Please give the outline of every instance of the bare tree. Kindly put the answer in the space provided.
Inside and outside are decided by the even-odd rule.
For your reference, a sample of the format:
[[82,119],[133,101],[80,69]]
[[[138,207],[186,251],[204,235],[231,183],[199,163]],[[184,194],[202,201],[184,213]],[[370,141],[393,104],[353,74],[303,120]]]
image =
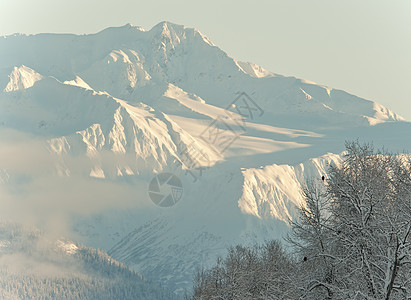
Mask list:
[[330,166],[327,178],[308,181],[303,191],[306,201],[300,209],[300,218],[290,222],[291,230],[286,239],[291,245],[292,256],[282,248],[279,242],[275,241],[267,243],[263,246],[247,247],[239,246],[230,248],[226,259],[219,259],[214,267],[208,270],[199,272],[195,281],[192,299],[402,299],[411,299],[411,161],[409,155],[395,155],[381,151],[375,151],[370,144],[362,145],[356,142],[346,144],[347,150],[340,165]]
[[292,232],[287,239],[295,246],[298,256],[304,257],[305,263],[301,268],[301,279],[304,289],[303,295],[308,298],[317,297],[332,299],[411,299],[410,263],[411,259],[411,187],[411,165],[409,157],[405,155],[394,155],[384,152],[375,151],[371,145],[363,145],[356,142],[346,144],[347,150],[341,165],[330,167],[327,181],[307,184],[304,194],[308,204],[301,208],[301,219],[292,223]]
[[190,299],[295,299],[298,295],[298,291],[296,291],[291,283],[295,279],[294,268],[294,264],[290,255],[284,250],[279,242],[275,241],[271,241],[261,246],[248,247],[240,246],[229,248],[227,257],[223,260],[219,259],[214,267],[206,271],[200,270],[197,274],[194,285],[194,290]]

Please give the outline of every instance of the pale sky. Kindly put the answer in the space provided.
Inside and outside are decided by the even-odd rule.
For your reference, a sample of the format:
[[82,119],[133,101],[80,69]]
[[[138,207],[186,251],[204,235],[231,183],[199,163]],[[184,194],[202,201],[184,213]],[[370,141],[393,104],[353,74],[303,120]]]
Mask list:
[[254,62],[275,73],[303,78],[335,88],[342,89],[361,97],[379,102],[411,121],[411,0],[239,0],[235,1],[229,0],[147,0],[143,1],[121,0],[110,1],[104,0],[0,0],[0,34],[53,32],[58,33],[94,33],[111,26],[119,26],[130,23],[149,29],[156,24],[164,20],[197,28],[231,56],[240,60]]

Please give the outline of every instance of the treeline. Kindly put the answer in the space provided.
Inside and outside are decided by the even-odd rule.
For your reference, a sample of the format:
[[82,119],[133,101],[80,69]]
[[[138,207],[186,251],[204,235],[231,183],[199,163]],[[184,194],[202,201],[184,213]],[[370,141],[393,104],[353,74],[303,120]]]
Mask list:
[[261,246],[248,247],[238,246],[229,249],[227,257],[217,260],[217,264],[212,268],[207,270],[199,270],[196,275],[193,295],[188,299],[294,299],[298,293],[290,286],[294,278],[290,278],[295,272],[295,262],[288,253],[285,252],[279,242],[275,241],[271,241]]
[[[104,251],[77,245],[74,250],[68,252],[55,241],[47,239],[42,232],[33,227],[24,227],[12,223],[0,222],[0,299],[93,299],[97,300],[114,299],[149,299],[176,299],[175,295],[154,283],[149,282],[139,274],[131,270],[123,264],[113,259]],[[70,241],[62,244],[72,245]]]
[[91,299],[95,300],[114,299],[123,299],[127,300],[138,299],[172,299],[171,294],[167,294],[159,289],[151,288],[130,278],[125,280],[120,278],[101,278],[89,275],[88,277],[81,273],[73,273],[62,276],[43,276],[40,274],[11,274],[3,270],[0,273],[0,299],[34,299],[38,300],[73,299]]
[[371,145],[363,145],[356,142],[346,144],[347,150],[340,165],[331,166],[326,177],[308,182],[303,192],[306,200],[305,205],[300,208],[300,215],[298,219],[290,222],[291,231],[286,240],[290,250],[285,250],[278,241],[269,242],[261,246],[247,247],[239,246],[229,249],[228,254],[224,259],[218,259],[216,265],[210,269],[199,270],[195,278],[192,294],[186,297],[190,299],[363,299],[411,299],[411,161],[409,155],[395,155],[380,151],[375,151]]

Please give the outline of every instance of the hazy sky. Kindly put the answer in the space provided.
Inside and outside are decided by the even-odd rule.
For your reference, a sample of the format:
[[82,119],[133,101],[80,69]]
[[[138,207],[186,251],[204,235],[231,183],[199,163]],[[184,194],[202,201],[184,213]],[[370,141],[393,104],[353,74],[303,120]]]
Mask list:
[[28,33],[51,32],[84,33],[96,32],[110,26],[118,26],[130,23],[149,29],[159,22],[165,20],[197,28],[231,56],[241,60],[254,62],[275,73],[305,78],[318,83],[345,90],[356,95],[379,102],[411,121],[411,0],[236,0],[209,0],[205,1],[191,0],[147,0],[143,1],[121,0],[112,1],[102,0],[0,0],[0,36],[17,32]]

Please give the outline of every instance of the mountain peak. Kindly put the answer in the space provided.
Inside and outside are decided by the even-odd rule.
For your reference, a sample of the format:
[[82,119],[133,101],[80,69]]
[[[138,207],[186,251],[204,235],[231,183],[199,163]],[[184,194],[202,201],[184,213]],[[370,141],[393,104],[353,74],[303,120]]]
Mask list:
[[9,78],[10,79],[7,85],[4,90],[5,92],[9,92],[24,89],[26,89],[34,85],[36,81],[40,81],[43,77],[41,75],[30,68],[24,65],[19,66],[21,67],[14,67],[12,72],[10,73]]
[[163,21],[152,27],[153,28],[149,31],[154,34],[152,35],[158,36],[165,37],[170,40],[178,39],[179,40],[184,36],[186,27],[182,25],[175,24],[167,21]]
[[158,30],[172,29],[174,30],[178,28],[179,29],[183,29],[187,28],[183,25],[178,24],[170,22],[171,21],[162,21],[157,24],[153,26],[151,30],[157,31]]
[[215,46],[208,37],[201,33],[198,29],[194,28],[187,27],[183,25],[176,24],[168,21],[163,21],[152,27],[150,31],[156,36],[166,37],[165,38],[171,41],[180,41],[183,39],[187,38],[187,36],[200,37],[202,41],[212,46]]

